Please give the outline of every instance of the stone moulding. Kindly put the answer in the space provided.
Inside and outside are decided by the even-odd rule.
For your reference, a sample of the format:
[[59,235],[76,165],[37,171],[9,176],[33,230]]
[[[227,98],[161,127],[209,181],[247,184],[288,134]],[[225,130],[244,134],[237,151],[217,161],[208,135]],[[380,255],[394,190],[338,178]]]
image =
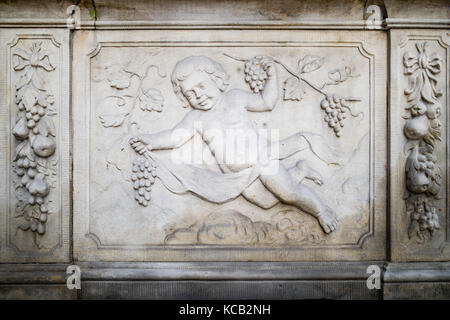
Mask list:
[[117,20],[106,21],[80,20],[76,28],[74,20],[68,24],[67,19],[30,19],[0,18],[0,27],[5,28],[26,28],[33,27],[64,28],[85,30],[100,29],[120,30],[127,29],[188,29],[277,29],[281,30],[292,29],[309,29],[374,30],[385,30],[403,28],[424,28],[431,29],[448,28],[450,25],[450,19],[410,19],[388,18],[381,20],[380,25],[374,26],[367,24],[367,20],[341,20],[337,19],[317,20],[287,21],[247,21],[221,22],[178,20],[172,21],[151,21],[145,20],[115,21]]
[[[370,83],[375,83],[375,55],[363,41],[290,41],[286,44],[280,45],[272,41],[243,41],[236,45],[233,41],[213,42],[203,42],[199,41],[191,42],[176,41],[154,42],[126,42],[119,45],[118,42],[104,42],[100,41],[90,50],[86,54],[90,61],[98,55],[105,48],[129,48],[137,47],[150,48],[170,47],[174,46],[179,47],[202,47],[207,48],[213,46],[221,47],[225,48],[230,45],[241,47],[251,46],[266,47],[281,47],[304,48],[322,47],[343,48],[353,48],[369,62],[369,73]],[[210,245],[171,245],[145,244],[133,245],[116,243],[114,244],[106,244],[90,227],[85,236],[94,242],[98,250],[130,250],[134,251],[149,250],[153,250],[161,252],[165,250],[172,250],[180,252],[184,250],[201,252],[203,250],[216,250],[223,251],[229,250],[237,252],[242,250],[242,245],[222,245],[218,246]],[[363,250],[365,241],[375,236],[375,209],[374,184],[370,183],[369,194],[369,216],[367,230],[364,231],[355,242],[329,245],[325,244],[313,244],[315,245],[304,244],[300,246],[280,246],[278,247],[290,251],[314,249],[321,250],[337,249],[351,250],[355,249],[359,250]],[[370,178],[374,180],[375,163],[373,158],[375,153],[375,117],[374,113],[375,103],[375,87],[371,86],[369,92],[369,111],[367,116],[371,124],[369,153],[370,165]],[[274,245],[263,245],[255,247],[247,247],[246,250],[253,251],[259,251],[270,250]],[[90,84],[92,66],[87,70],[87,90],[91,93]],[[101,121],[104,127],[112,127],[116,125],[105,125],[102,118]],[[91,106],[91,102],[87,102],[87,106]]]
[[[450,278],[450,266],[448,262],[438,263],[423,262],[419,263],[387,263],[380,261],[369,261],[365,262],[319,262],[315,263],[301,262],[194,262],[187,263],[179,262],[164,263],[94,262],[81,262],[75,263],[81,268],[81,292],[77,295],[75,291],[66,289],[67,264],[0,264],[0,298],[23,298],[34,299],[42,297],[36,294],[39,287],[47,293],[52,288],[60,286],[62,291],[52,298],[60,299],[64,298],[77,299],[101,298],[108,299],[115,297],[128,298],[157,298],[173,299],[174,297],[213,298],[231,299],[239,293],[241,298],[253,299],[257,298],[276,299],[278,293],[278,299],[320,298],[337,299],[448,299],[448,285]],[[367,290],[366,283],[368,274],[366,269],[370,265],[377,265],[381,271],[381,290]],[[210,287],[221,285],[220,289],[227,291],[220,294]],[[200,286],[207,284],[201,293],[193,289],[196,285]],[[283,286],[282,291],[277,291],[275,286]],[[20,295],[14,290],[20,286]],[[154,294],[156,289],[158,296]]]

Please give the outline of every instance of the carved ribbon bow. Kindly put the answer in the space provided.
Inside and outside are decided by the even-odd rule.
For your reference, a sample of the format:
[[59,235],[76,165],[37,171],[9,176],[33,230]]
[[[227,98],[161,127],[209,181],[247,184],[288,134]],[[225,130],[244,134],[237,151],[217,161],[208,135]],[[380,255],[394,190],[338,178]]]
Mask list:
[[[409,88],[404,91],[408,98],[408,105],[407,109],[411,110],[412,116],[424,115],[427,111],[427,107],[423,102],[431,104],[437,103],[437,97],[441,96],[442,92],[437,89],[437,80],[436,75],[440,73],[441,69],[441,58],[435,53],[428,55],[426,51],[427,42],[417,43],[416,46],[418,52],[414,54],[411,52],[406,52],[403,57],[403,62],[405,67],[404,72],[405,75],[409,75]],[[437,115],[431,115],[430,113],[429,118],[433,118]]]

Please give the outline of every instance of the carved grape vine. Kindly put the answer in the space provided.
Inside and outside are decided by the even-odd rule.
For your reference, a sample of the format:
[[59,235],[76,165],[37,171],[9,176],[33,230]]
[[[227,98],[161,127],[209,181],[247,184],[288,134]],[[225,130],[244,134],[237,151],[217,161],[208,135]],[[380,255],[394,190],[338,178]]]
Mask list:
[[19,228],[25,231],[29,230],[42,236],[46,231],[46,223],[50,212],[48,196],[55,182],[57,160],[54,156],[56,149],[56,132],[53,121],[50,117],[56,114],[53,108],[54,98],[46,86],[43,71],[50,72],[55,70],[51,53],[42,49],[42,42],[33,42],[28,51],[18,48],[13,53],[13,70],[21,73],[19,80],[15,87],[16,92],[14,101],[18,108],[13,127],[12,132],[17,142],[12,166],[14,174],[13,179],[17,201],[16,208],[16,218],[20,219]]
[[[153,67],[157,69],[160,77],[164,78],[167,76],[159,74],[159,69],[154,65],[147,66],[143,75],[128,69],[127,67],[114,65],[107,68],[109,73],[107,80],[110,86],[114,90],[114,94],[107,97],[105,99],[111,98],[115,99],[117,109],[123,109],[128,107],[128,111],[115,114],[109,114],[99,115],[99,120],[104,127],[119,127],[127,121],[127,131],[118,141],[119,146],[128,145],[129,137],[136,135],[136,131],[131,135],[129,134],[136,129],[133,122],[130,117],[137,106],[143,111],[149,112],[153,111],[160,112],[163,110],[164,102],[164,98],[160,90],[153,88],[142,88],[143,81],[147,77],[149,69]],[[151,192],[156,176],[156,164],[150,159],[145,158],[145,156],[137,155],[133,161],[131,172],[131,180],[135,193],[135,199],[141,206],[147,206],[151,198]],[[131,87],[131,77],[135,77],[139,80],[137,89],[133,95],[126,94],[124,90]],[[107,164],[112,165],[120,170],[114,160],[107,159]]]
[[[360,99],[352,97],[342,97],[336,94],[325,93],[323,89],[328,86],[341,84],[351,78],[357,77],[358,75],[353,74],[352,68],[348,66],[328,72],[328,80],[320,88],[304,78],[304,74],[312,72],[321,68],[324,62],[324,58],[313,55],[306,55],[298,60],[298,67],[296,72],[292,70],[285,64],[279,60],[275,59],[273,61],[283,67],[291,76],[284,81],[283,88],[284,93],[283,98],[286,101],[301,101],[306,93],[304,83],[325,97],[320,104],[321,108],[326,114],[323,119],[333,130],[337,138],[341,136],[341,130],[344,126],[348,114],[353,117],[357,117],[363,113],[353,114],[348,102],[360,101]],[[253,92],[257,93],[263,90],[267,76],[266,71],[260,63],[264,56],[256,56],[252,58],[240,58],[224,53],[224,55],[238,61],[245,62],[244,72],[246,81]]]
[[438,200],[441,182],[441,173],[439,167],[436,163],[438,158],[434,155],[437,141],[441,141],[441,124],[438,118],[441,113],[441,105],[438,98],[443,94],[437,87],[437,76],[441,70],[441,58],[435,53],[428,55],[426,42],[416,44],[417,53],[407,52],[403,55],[404,74],[408,76],[409,87],[404,92],[407,98],[407,104],[406,109],[408,113],[404,118],[407,120],[404,126],[404,133],[408,140],[407,144],[409,152],[405,167],[406,175],[406,210],[410,217],[410,223],[408,231],[409,237],[417,236],[419,241],[424,242],[426,230],[432,236],[433,232],[440,228],[439,223],[438,210],[433,204],[433,200]]

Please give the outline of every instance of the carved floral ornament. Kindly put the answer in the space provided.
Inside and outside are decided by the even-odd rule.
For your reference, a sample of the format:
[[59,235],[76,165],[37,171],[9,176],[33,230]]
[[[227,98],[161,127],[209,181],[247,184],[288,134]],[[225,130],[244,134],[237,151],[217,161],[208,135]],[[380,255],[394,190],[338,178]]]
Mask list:
[[16,93],[14,102],[18,109],[12,127],[12,133],[15,138],[16,144],[12,167],[14,172],[13,180],[17,202],[15,210],[16,218],[20,219],[19,228],[25,231],[30,230],[35,236],[35,242],[39,247],[36,234],[43,235],[46,231],[46,222],[51,211],[51,202],[48,198],[52,188],[55,184],[57,158],[55,153],[56,149],[55,135],[56,131],[52,118],[56,113],[53,108],[54,98],[47,88],[45,80],[46,72],[52,72],[55,68],[51,53],[42,49],[42,42],[33,42],[28,50],[17,48],[13,53],[13,70],[21,74],[15,89]]
[[426,230],[431,236],[439,226],[438,208],[433,204],[433,200],[438,200],[441,182],[441,172],[437,163],[437,158],[435,154],[436,143],[441,140],[441,124],[439,120],[442,106],[438,98],[443,94],[437,87],[438,82],[437,75],[441,72],[442,60],[436,53],[431,54],[427,53],[427,42],[422,43],[416,43],[417,52],[406,52],[403,57],[404,74],[408,76],[409,87],[404,91],[407,98],[407,105],[406,109],[408,113],[405,117],[407,120],[404,126],[404,134],[408,138],[407,147],[409,154],[406,163],[406,210],[411,220],[408,232],[410,238],[416,235],[420,242],[425,240]]

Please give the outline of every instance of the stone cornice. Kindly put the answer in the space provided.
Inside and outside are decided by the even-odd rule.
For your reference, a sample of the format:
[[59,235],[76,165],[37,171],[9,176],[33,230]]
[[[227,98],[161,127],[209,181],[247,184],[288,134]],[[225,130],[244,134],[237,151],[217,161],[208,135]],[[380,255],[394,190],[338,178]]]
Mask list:
[[386,30],[396,28],[448,28],[450,25],[450,19],[404,19],[388,18],[379,22],[375,25],[371,25],[365,20],[313,20],[291,21],[284,20],[272,21],[177,21],[166,21],[146,20],[124,21],[116,20],[112,21],[100,20],[96,21],[90,20],[81,20],[79,24],[75,27],[74,23],[65,19],[30,19],[8,18],[0,18],[0,28],[59,28],[82,29],[107,29],[111,30],[118,29],[122,30],[127,29],[327,29],[350,30]]

